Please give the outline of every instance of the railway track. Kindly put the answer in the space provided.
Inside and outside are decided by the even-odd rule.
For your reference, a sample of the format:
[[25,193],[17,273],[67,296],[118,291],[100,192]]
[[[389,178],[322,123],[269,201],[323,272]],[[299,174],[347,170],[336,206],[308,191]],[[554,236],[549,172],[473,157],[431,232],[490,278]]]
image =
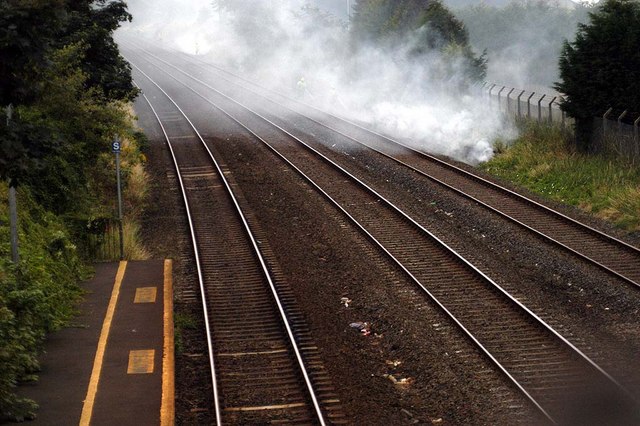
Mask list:
[[394,204],[344,168],[314,148],[248,107],[239,103],[210,86],[203,85],[210,94],[206,96],[150,60],[147,64],[157,69],[234,121],[288,165],[338,209],[405,273],[443,311],[520,391],[552,422],[559,422],[580,412],[595,414],[580,396],[588,395],[597,390],[600,396],[603,392],[610,403],[604,408],[622,411],[619,406],[635,405],[632,398],[609,374],[539,317]]
[[[161,128],[172,156],[187,214],[196,264],[207,334],[216,424],[262,424],[271,423],[316,424],[342,424],[343,420],[341,409],[300,312],[296,309],[293,296],[274,264],[274,259],[264,244],[259,247],[255,232],[249,224],[253,219],[242,210],[243,201],[223,165],[219,163],[201,135],[173,99],[145,73],[137,69],[138,81],[145,81],[145,97]],[[155,108],[146,94],[154,94]]]
[[[226,70],[208,63],[199,63],[231,78],[220,78],[268,101],[367,149],[371,150],[411,170],[435,183],[479,204],[489,210],[526,229],[547,241],[572,253],[580,258],[635,287],[640,289],[640,249],[513,191],[399,141],[366,128],[359,124],[345,119],[260,86]],[[200,79],[154,55],[159,60],[196,81]]]

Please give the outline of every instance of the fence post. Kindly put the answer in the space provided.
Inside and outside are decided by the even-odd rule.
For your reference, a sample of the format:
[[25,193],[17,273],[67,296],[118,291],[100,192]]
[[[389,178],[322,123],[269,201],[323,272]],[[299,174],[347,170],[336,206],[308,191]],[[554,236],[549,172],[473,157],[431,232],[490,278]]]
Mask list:
[[549,108],[549,123],[552,124],[553,124],[552,107],[553,104],[557,98],[557,96],[551,100],[551,101],[548,106]]
[[634,122],[634,131],[635,151],[636,157],[640,157],[640,139],[639,135],[640,119],[640,115]]
[[618,142],[619,148],[619,153],[622,154],[622,148],[623,143],[622,132],[622,121],[627,114],[629,110],[624,110],[618,118],[617,120],[618,124],[618,136],[619,144]]
[[531,99],[535,94],[535,92],[531,92],[533,93],[528,97],[527,102],[527,117],[530,118],[531,118],[531,105],[530,101]]
[[542,113],[541,104],[543,100],[546,96],[546,94],[543,94],[541,98],[539,99],[538,104],[538,122],[541,122],[542,120]]
[[521,98],[522,96],[525,92],[525,90],[522,90],[520,94],[518,95],[517,102],[518,102],[517,109],[517,115],[519,119],[521,116]]
[[510,95],[514,92],[515,88],[512,88],[507,94],[507,114],[510,114],[510,107],[511,99]]
[[610,107],[603,115],[602,117],[603,121],[603,143],[605,142],[604,139],[606,138],[607,130],[607,121],[608,117],[611,113],[613,110],[614,109]]
[[504,90],[506,87],[507,86],[503,86],[498,93],[498,110],[501,111],[501,94]]
[[496,84],[492,84],[488,91],[489,95],[489,103],[490,107],[492,104],[492,100],[491,95],[492,97],[492,91],[496,86]]

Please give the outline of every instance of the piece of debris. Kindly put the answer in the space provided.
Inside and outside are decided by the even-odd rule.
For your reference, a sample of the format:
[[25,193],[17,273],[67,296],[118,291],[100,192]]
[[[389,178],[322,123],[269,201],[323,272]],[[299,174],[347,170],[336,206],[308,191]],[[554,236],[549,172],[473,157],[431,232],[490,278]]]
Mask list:
[[363,335],[367,336],[371,334],[370,325],[368,322],[355,322],[350,324],[350,327],[358,329]]
[[443,419],[441,418],[436,418],[438,419],[433,419],[431,420],[432,424],[439,424],[443,422]]
[[342,297],[341,300],[341,304],[348,308],[350,306],[348,305],[352,303],[352,300],[347,297]]
[[403,408],[401,411],[403,413],[410,419],[411,419],[410,422],[412,424],[417,424],[421,422],[417,419],[415,417],[411,412]]
[[387,359],[386,364],[395,367],[397,367],[402,364],[402,361],[398,360],[388,360]]
[[392,374],[386,374],[383,376],[387,378],[391,381],[396,385],[401,386],[407,386],[411,385],[414,381],[414,379],[410,377],[402,378],[398,378],[396,377]]

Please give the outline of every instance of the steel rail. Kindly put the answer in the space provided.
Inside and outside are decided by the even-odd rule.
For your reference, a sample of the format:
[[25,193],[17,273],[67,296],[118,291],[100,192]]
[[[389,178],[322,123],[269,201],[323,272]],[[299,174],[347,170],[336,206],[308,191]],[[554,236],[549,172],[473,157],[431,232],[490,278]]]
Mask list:
[[[196,235],[182,174],[171,142],[163,124],[159,117],[156,110],[144,93],[141,94],[153,113],[161,129],[169,149],[178,180],[183,200],[189,226],[194,256],[195,258],[205,323],[205,329],[207,337],[207,343],[214,399],[214,405],[216,421],[216,425],[221,425],[221,410],[220,410],[215,363],[213,353],[213,345],[211,335],[210,319],[208,314],[203,275],[202,270]],[[140,86],[134,81],[134,85],[141,90]]]
[[[350,178],[354,182],[376,197],[410,223],[464,264],[534,320],[568,347],[584,361],[597,371],[630,398],[635,399],[631,393],[614,378],[578,348],[532,311],[457,252],[421,225],[406,213],[365,183],[360,180],[344,168],[289,132],[253,110],[205,83],[199,82],[203,85],[223,97],[236,104],[280,131]],[[200,93],[165,70],[149,61],[150,64],[163,72],[234,121],[263,143],[287,163],[326,197],[353,222],[401,268],[445,312],[497,366],[549,420],[554,421],[550,416],[540,405],[497,360],[428,289],[377,240],[354,218],[310,178],[263,138],[221,107]]]
[[[243,212],[233,191],[217,161],[198,130],[178,104],[170,97],[168,93],[149,76],[131,61],[127,59],[127,61],[143,75],[164,94],[167,98],[180,112],[185,119],[189,124],[205,148],[221,179],[236,209],[236,211],[243,224],[244,228],[254,250],[254,252],[259,261],[264,276],[267,281],[280,315],[292,348],[294,352],[300,371],[303,376],[308,394],[312,401],[317,418],[321,425],[325,426],[326,424],[320,405],[299,349],[292,329],[283,306],[257,242]],[[221,415],[218,400],[216,395],[216,416],[217,424],[221,426]],[[208,344],[211,345],[210,332],[209,327],[207,327],[208,337]],[[213,365],[213,352],[210,351],[211,365]],[[201,269],[199,271],[199,277],[202,283]],[[206,313],[206,301],[204,307]],[[194,251],[197,251],[195,244]],[[169,140],[165,132],[165,137]],[[189,218],[191,227],[191,218]],[[180,181],[182,186],[182,178]]]
[[[620,245],[640,255],[640,249],[614,237],[587,225],[520,194],[424,152],[353,122],[320,109],[312,105],[293,99],[267,88],[262,87],[230,72],[208,63],[200,62],[204,65],[207,65],[268,92],[317,111],[328,116],[342,121],[406,149],[437,164],[498,191],[505,193],[513,198],[530,205],[588,232],[610,243]],[[420,169],[379,150],[341,131],[304,114],[300,111],[278,102],[262,94],[228,79],[221,77],[226,81],[259,96],[272,103],[295,113],[316,124],[357,143],[415,172],[437,184],[446,188],[463,197],[472,201],[510,221],[515,223],[540,237],[590,263],[621,280],[639,289],[640,283],[613,269],[541,231],[473,196]],[[145,52],[198,82],[202,84],[206,84],[194,76],[149,52]]]

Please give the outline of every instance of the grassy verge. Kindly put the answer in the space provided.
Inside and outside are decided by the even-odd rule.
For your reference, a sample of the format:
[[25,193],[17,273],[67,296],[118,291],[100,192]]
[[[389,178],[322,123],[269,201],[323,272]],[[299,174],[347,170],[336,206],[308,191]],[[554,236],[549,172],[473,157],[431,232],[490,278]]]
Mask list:
[[523,186],[548,198],[573,205],[600,218],[604,219],[629,232],[640,231],[640,168],[613,157],[580,155],[574,151],[570,142],[570,135],[562,128],[534,123],[522,124],[521,135],[514,143],[506,144],[502,141],[495,141],[496,156],[479,167],[491,174]]

